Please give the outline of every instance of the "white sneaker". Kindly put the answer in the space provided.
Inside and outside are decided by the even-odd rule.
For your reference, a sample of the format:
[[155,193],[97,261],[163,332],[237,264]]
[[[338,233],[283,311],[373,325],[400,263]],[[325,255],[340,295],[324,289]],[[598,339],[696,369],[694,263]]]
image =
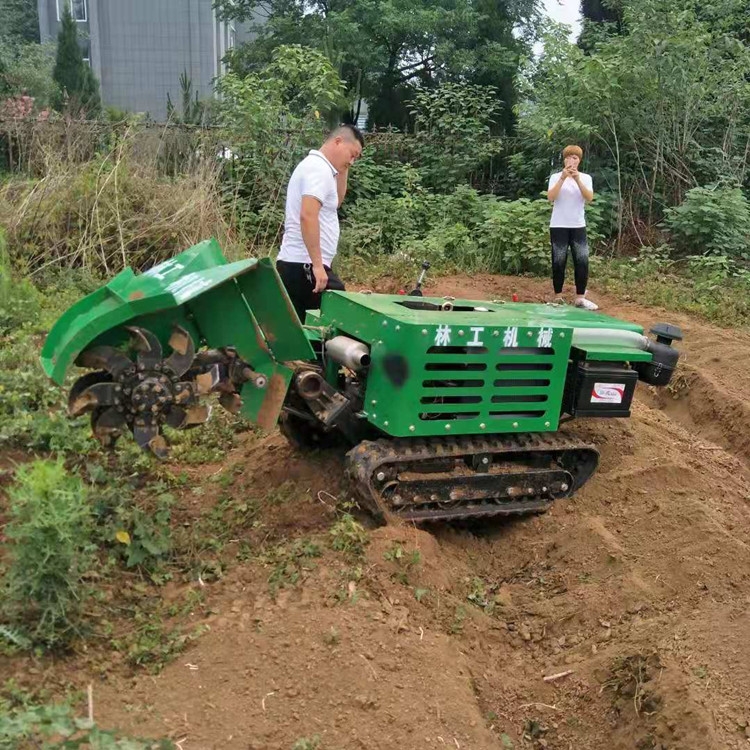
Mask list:
[[589,310],[594,311],[599,309],[599,306],[592,301],[584,297],[578,297],[575,302],[575,306]]

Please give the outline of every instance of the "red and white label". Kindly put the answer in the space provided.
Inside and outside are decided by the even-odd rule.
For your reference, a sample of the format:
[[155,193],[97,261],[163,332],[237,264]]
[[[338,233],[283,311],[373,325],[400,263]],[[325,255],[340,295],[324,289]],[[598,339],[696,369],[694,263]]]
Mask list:
[[591,403],[597,403],[620,404],[622,403],[626,387],[625,384],[607,383],[595,383],[591,395]]

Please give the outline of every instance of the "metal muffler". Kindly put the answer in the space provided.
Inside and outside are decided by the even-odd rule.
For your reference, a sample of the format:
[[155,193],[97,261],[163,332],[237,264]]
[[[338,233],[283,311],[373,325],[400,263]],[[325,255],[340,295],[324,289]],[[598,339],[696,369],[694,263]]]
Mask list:
[[337,363],[355,371],[361,371],[370,365],[371,360],[369,347],[363,343],[346,336],[336,336],[325,343],[326,354]]

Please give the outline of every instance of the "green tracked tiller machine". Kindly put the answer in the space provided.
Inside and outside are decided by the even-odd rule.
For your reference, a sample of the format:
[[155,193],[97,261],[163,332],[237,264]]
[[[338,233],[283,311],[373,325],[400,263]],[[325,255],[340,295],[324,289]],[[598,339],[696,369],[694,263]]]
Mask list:
[[139,275],[128,269],[66,311],[49,332],[41,357],[46,374],[61,386],[73,365],[90,370],[75,382],[69,396],[69,411],[74,417],[90,411],[94,435],[108,447],[129,430],[140,446],[163,458],[168,451],[162,428],[184,429],[202,424],[210,417],[206,396],[217,393],[221,406],[269,430],[278,423],[286,437],[301,446],[347,443],[346,472],[360,501],[374,513],[416,522],[481,518],[544,511],[554,499],[569,496],[585,483],[598,466],[598,451],[592,446],[556,433],[561,423],[574,417],[628,417],[637,380],[660,387],[668,383],[680,354],[670,344],[682,338],[678,328],[661,323],[650,330],[657,339],[645,337],[641,326],[567,306],[422,297],[419,283],[410,296],[326,291],[320,311],[310,311],[302,325],[270,259],[227,262],[216,241],[206,241]]

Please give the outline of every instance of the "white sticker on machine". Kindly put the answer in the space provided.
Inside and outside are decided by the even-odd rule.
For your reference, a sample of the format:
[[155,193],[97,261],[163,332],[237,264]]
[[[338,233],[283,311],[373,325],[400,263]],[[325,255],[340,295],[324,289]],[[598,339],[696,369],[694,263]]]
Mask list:
[[626,387],[625,384],[609,383],[595,383],[591,395],[591,403],[599,403],[620,404],[622,403]]

